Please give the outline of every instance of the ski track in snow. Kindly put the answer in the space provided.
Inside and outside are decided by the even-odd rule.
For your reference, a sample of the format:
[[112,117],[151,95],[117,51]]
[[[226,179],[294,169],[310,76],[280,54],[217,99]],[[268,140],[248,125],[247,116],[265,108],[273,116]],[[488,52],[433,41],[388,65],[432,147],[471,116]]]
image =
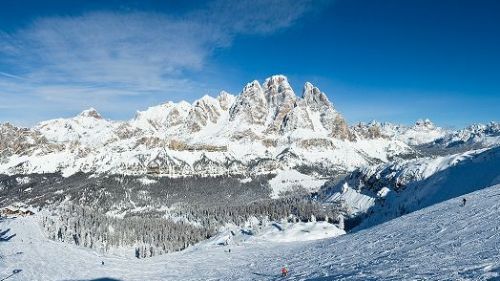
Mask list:
[[[227,253],[228,247],[201,244],[181,252],[145,259],[125,258],[101,255],[91,250],[64,243],[47,240],[36,222],[37,216],[2,221],[0,225],[1,230],[11,229],[9,234],[17,234],[8,242],[0,242],[0,279],[9,276],[15,268],[23,270],[6,280],[86,280],[100,278],[114,278],[120,280],[312,280],[319,281],[334,280],[500,280],[500,184],[467,195],[466,207],[461,206],[461,198],[455,198],[403,216],[377,226],[335,238],[308,242],[279,243],[273,242],[245,242],[231,247],[231,253]],[[286,278],[279,277],[280,267],[287,264],[291,275]]]

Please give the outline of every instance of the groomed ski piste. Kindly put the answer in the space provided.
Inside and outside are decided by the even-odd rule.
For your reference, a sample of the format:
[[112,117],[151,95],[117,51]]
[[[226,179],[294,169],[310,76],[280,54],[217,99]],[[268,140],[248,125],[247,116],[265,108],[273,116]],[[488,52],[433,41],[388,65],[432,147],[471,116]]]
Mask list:
[[[144,259],[102,256],[91,250],[64,243],[52,241],[45,238],[37,222],[38,215],[1,221],[2,232],[8,230],[7,236],[15,234],[9,241],[0,242],[0,280],[55,280],[500,280],[500,188],[498,184],[463,196],[439,203],[370,228],[337,237],[305,242],[278,242],[250,240],[229,246],[221,246],[214,243],[202,243],[181,252]],[[284,278],[280,276],[280,268],[287,265],[290,275]],[[462,197],[467,199],[466,205],[462,207]],[[14,269],[19,273],[13,274]]]

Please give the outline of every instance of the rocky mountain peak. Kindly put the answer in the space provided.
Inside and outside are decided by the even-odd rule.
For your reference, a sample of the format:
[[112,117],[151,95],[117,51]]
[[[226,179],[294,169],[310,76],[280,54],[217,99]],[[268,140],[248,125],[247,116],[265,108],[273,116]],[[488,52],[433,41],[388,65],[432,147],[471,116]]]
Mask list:
[[415,124],[415,127],[425,128],[430,129],[434,129],[435,127],[434,123],[429,119],[427,118],[423,119],[418,119]]
[[268,129],[272,131],[276,131],[283,126],[283,122],[287,114],[296,106],[296,102],[297,98],[286,77],[282,75],[275,75],[266,79],[264,83],[265,93],[268,105],[269,110],[269,114],[267,120]]
[[253,93],[258,93],[262,91],[262,88],[260,84],[257,80],[253,80],[253,81],[246,84],[242,91],[242,95],[244,93],[252,94]]
[[102,117],[97,111],[97,110],[91,107],[91,108],[85,110],[81,112],[78,116],[79,117],[88,117],[98,119],[102,119]]
[[304,100],[307,106],[308,106],[313,110],[317,111],[322,109],[323,108],[333,108],[333,107],[329,100],[327,96],[316,87],[312,84],[310,82],[306,82],[304,86],[303,91],[302,97]]
[[231,106],[234,102],[236,98],[235,96],[225,91],[221,91],[217,97],[217,99],[219,102],[221,108],[225,111],[227,111]]
[[229,112],[230,116],[230,121],[233,121],[239,119],[244,122],[252,124],[258,124],[262,125],[265,123],[268,112],[268,103],[263,90],[260,84],[256,79],[246,85],[243,89],[241,93],[236,99]]
[[275,75],[266,79],[264,85],[265,89],[265,93],[268,104],[272,107],[279,107],[283,105],[289,107],[290,104],[295,102],[296,98],[295,94],[292,89],[286,77],[282,75]]
[[291,91],[292,90],[290,85],[286,76],[282,75],[274,75],[266,79],[263,85],[268,91],[279,92]]
[[199,131],[202,127],[206,126],[208,122],[217,123],[218,119],[222,112],[221,108],[217,99],[207,95],[205,95],[200,99],[194,102],[192,108],[187,117],[188,121],[187,126],[190,131]]

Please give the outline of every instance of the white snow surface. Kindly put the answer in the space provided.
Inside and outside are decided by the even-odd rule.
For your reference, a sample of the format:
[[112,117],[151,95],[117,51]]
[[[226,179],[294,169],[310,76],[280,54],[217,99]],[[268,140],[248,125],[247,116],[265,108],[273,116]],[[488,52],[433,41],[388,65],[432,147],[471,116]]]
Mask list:
[[229,246],[200,245],[189,248],[185,251],[146,259],[124,258],[113,256],[102,256],[88,249],[48,240],[44,237],[37,222],[38,216],[3,220],[0,225],[2,230],[10,229],[8,233],[16,234],[9,242],[0,242],[0,278],[6,278],[16,269],[22,270],[7,280],[84,280],[106,278],[122,280],[281,280],[279,273],[282,266],[287,265],[291,274],[285,280],[482,280],[497,280],[500,276],[500,184],[465,195],[468,203],[462,207],[460,198],[455,198],[409,214],[371,228],[333,238],[315,241],[286,243],[249,241]]
[[214,237],[197,245],[197,247],[215,246],[220,245],[232,246],[247,243],[278,242],[290,242],[309,241],[335,237],[346,234],[344,230],[335,225],[322,221],[297,222],[292,223],[285,220],[280,222],[266,221],[260,221],[255,218],[255,220],[250,219],[244,227],[239,227],[231,224],[226,226]]
[[[376,198],[375,196],[371,196],[367,194],[364,194],[359,191],[352,188],[346,182],[341,186],[339,186],[339,189],[332,190],[333,194],[326,200],[333,202],[341,200],[345,202],[349,209],[348,210],[350,214],[355,215],[367,212],[370,208],[374,206]],[[385,188],[384,191],[388,191]]]
[[308,241],[321,239],[340,236],[346,233],[345,231],[338,228],[336,226],[326,222],[301,222],[297,223],[284,223],[282,224],[274,223],[272,228],[268,229],[263,233],[261,233],[255,238],[259,240],[275,242],[287,242]]
[[290,191],[295,187],[299,187],[304,188],[309,192],[318,191],[321,186],[326,182],[326,179],[318,179],[312,176],[306,175],[294,170],[279,171],[276,176],[269,181],[269,184],[272,190],[271,198],[278,198],[280,194],[285,192]]

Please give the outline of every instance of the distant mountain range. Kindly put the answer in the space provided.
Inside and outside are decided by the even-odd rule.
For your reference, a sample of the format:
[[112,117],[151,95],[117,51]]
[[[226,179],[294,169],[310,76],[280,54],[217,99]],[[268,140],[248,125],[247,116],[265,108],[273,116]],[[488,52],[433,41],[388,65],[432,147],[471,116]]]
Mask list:
[[500,124],[493,122],[487,125],[474,125],[458,131],[451,131],[435,126],[429,119],[417,121],[412,127],[375,122],[350,126],[329,100],[326,95],[310,83],[305,83],[300,97],[296,95],[285,76],[277,75],[266,79],[262,84],[257,81],[249,82],[239,95],[235,96],[223,91],[216,97],[205,96],[191,104],[183,101],[178,103],[169,102],[140,111],[130,121],[113,121],[105,119],[94,109],[89,109],[72,118],[48,120],[40,123],[32,128],[18,128],[7,123],[0,125],[0,174],[60,173],[67,177],[78,172],[100,174],[111,174],[178,176],[201,175],[242,175],[246,176],[292,169],[305,170],[318,176],[331,175],[350,171],[369,164],[384,163],[397,158],[413,158],[427,153],[440,154],[459,148],[466,149],[494,146],[500,142]]

